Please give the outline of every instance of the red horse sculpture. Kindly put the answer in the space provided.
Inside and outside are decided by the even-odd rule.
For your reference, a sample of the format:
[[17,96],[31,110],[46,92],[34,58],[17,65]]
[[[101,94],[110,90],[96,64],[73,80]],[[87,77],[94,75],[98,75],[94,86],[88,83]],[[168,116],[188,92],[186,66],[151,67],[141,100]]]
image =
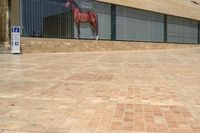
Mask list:
[[75,23],[77,27],[78,37],[76,38],[80,38],[80,23],[89,23],[91,27],[92,35],[93,39],[95,36],[97,41],[98,39],[98,18],[96,13],[88,11],[86,12],[82,12],[81,10],[74,0],[69,0],[65,3],[65,7],[72,9],[73,14]]

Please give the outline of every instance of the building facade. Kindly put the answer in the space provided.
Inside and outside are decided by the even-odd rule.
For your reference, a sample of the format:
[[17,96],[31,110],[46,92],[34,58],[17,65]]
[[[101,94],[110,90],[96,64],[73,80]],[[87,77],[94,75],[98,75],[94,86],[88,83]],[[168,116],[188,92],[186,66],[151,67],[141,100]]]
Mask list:
[[[176,44],[183,44],[200,45],[200,26],[199,1],[183,0],[178,2],[174,0],[159,1],[155,0],[145,0],[141,1],[135,0],[97,0],[74,0],[78,6],[83,12],[92,11],[98,15],[99,39],[102,44],[102,40],[110,43],[113,41],[132,42],[145,42],[167,44],[171,43]],[[57,46],[55,40],[64,45],[70,45],[70,47],[74,47],[72,41],[73,43],[77,35],[77,27],[74,21],[74,17],[72,11],[68,8],[65,7],[66,0],[0,0],[5,2],[5,4],[1,10],[3,10],[5,16],[1,18],[6,26],[1,26],[0,33],[1,37],[1,41],[9,41],[9,26],[21,26],[22,47],[26,50],[31,43],[32,47],[40,45],[51,45],[52,39],[54,39],[54,48],[59,47],[62,49],[61,45]],[[80,23],[80,41],[86,41],[86,43],[94,43],[98,45],[96,41],[91,41],[92,32],[89,23]],[[73,48],[80,50],[83,46]],[[46,40],[50,44],[43,44]],[[70,44],[66,44],[65,42],[70,42]],[[117,47],[116,45],[111,47]]]

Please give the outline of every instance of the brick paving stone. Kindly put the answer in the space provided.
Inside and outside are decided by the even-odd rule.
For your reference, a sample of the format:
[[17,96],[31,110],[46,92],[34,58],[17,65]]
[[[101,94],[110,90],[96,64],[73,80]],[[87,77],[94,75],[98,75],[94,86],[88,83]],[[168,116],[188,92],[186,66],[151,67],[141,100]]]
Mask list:
[[58,129],[52,128],[47,129],[44,133],[69,133],[69,130],[65,129],[58,128],[60,129],[56,128]]
[[79,133],[200,133],[200,79],[200,48],[194,49],[160,50],[142,51],[113,52],[79,53],[45,54],[0,55],[0,130],[1,133]]
[[111,129],[112,130],[121,130],[122,127],[122,123],[120,122],[112,122]]
[[133,131],[134,127],[133,126],[133,122],[124,122],[123,125],[122,129],[126,131],[126,130],[131,131]]
[[5,131],[2,133],[43,133],[41,132],[36,132],[24,131],[18,131],[14,130],[16,131]]
[[26,133],[28,132],[18,131],[5,131],[2,133]]
[[134,123],[134,131],[139,131],[143,132],[146,131],[145,127],[145,123],[141,123],[143,122],[139,123]]
[[66,119],[66,120],[61,126],[61,128],[70,129],[77,124],[78,124],[79,120],[77,119],[71,119],[70,118]]

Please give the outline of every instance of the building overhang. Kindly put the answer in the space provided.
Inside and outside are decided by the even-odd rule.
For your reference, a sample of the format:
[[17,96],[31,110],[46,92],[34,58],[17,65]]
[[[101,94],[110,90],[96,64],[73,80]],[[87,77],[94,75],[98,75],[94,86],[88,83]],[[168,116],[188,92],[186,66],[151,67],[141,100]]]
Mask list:
[[200,20],[200,0],[96,0],[98,1],[115,4],[124,6],[136,8],[146,10],[160,13],[165,14],[182,17],[196,20]]

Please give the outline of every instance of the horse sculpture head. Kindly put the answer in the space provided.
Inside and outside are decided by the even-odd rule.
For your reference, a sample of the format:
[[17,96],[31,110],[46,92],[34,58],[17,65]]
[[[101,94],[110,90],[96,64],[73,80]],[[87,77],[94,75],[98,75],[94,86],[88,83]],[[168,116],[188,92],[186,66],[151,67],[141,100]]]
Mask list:
[[73,0],[69,0],[65,3],[65,7],[69,8]]
[[65,2],[65,7],[70,8],[72,9],[77,7],[77,5],[74,0],[67,0],[66,4]]

